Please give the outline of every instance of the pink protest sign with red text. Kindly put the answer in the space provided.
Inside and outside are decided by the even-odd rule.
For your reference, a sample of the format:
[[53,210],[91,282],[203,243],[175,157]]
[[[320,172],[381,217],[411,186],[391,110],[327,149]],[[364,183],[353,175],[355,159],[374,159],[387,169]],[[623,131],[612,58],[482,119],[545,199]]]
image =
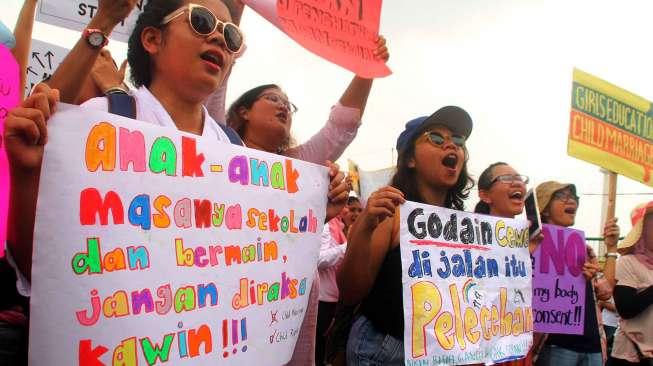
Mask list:
[[306,49],[318,55],[363,77],[370,78],[389,76],[391,72],[384,62],[374,57],[379,29],[382,0],[351,0],[345,1],[325,0],[245,0],[244,2]]
[[4,256],[4,245],[6,236],[9,184],[9,177],[8,164],[2,136],[4,136],[4,122],[9,110],[17,106],[20,100],[19,94],[20,90],[19,68],[17,63],[9,49],[4,46],[0,45],[0,257]]

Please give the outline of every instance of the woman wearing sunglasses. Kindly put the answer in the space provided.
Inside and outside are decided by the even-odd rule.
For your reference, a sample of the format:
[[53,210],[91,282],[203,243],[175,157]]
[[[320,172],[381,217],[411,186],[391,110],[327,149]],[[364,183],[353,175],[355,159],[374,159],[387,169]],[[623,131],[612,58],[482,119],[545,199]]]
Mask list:
[[407,200],[459,210],[464,210],[464,201],[474,183],[467,173],[467,153],[465,142],[472,130],[472,121],[468,113],[458,107],[449,106],[440,109],[430,116],[417,118],[407,123],[405,129],[397,139],[397,170],[392,179],[390,186],[379,189],[369,197],[366,207],[352,227],[348,236],[348,247],[338,277],[341,299],[350,305],[361,302],[360,315],[352,326],[347,347],[347,365],[404,365],[404,320],[403,315],[401,261],[399,246],[399,215],[398,206]]
[[[150,0],[144,8],[129,39],[128,54],[132,80],[137,89],[132,95],[137,119],[162,126],[213,138],[217,141],[229,142],[228,136],[207,113],[201,102],[221,84],[233,61],[233,54],[242,47],[242,37],[237,27],[228,23],[231,19],[227,7],[220,1],[198,0],[196,5],[177,0]],[[59,96],[59,91],[40,83],[31,95],[17,108],[10,112],[5,122],[5,139],[12,177],[10,199],[13,203],[9,209],[8,246],[20,271],[29,279],[31,270],[32,238],[40,165],[47,132],[46,122],[55,109]],[[76,46],[77,53],[68,56],[56,72],[65,74],[70,72],[71,66],[78,65],[80,54],[96,55],[83,63],[90,71],[102,47],[108,42],[103,29],[113,29],[107,25],[127,15],[134,5],[124,0],[112,8],[107,5],[89,25],[97,28],[88,28]],[[89,100],[83,106],[106,111],[110,110],[108,99],[103,97]],[[80,86],[65,86],[69,91]],[[109,7],[114,12],[108,17]]]
[[[236,131],[247,147],[291,157],[319,164],[337,160],[352,141],[356,135],[372,84],[372,80],[355,76],[337,104],[333,107],[325,126],[308,141],[298,146],[293,146],[291,135],[292,118],[298,109],[279,86],[272,84],[262,85],[245,92],[230,107],[226,116],[228,126]],[[315,356],[317,324],[317,315],[319,299],[319,280],[314,280],[310,292],[308,305],[290,365],[299,365],[316,364]],[[215,118],[221,118],[224,114],[224,97],[226,84],[209,98],[206,106]],[[387,61],[389,54],[383,37],[379,37],[375,54],[378,58]],[[242,11],[242,6],[232,13],[234,18],[238,19]],[[318,278],[316,266],[316,279]]]
[[[324,127],[305,143],[296,147],[290,133],[292,118],[298,109],[278,85],[273,84],[261,85],[246,92],[234,101],[226,113],[225,108],[227,81],[206,100],[205,104],[212,117],[219,121],[226,120],[230,127],[236,130],[247,146],[300,159],[322,165],[327,160],[336,161],[356,136],[372,85],[372,81],[355,75],[338,102],[333,107]],[[244,3],[240,0],[227,0],[234,23],[239,24],[244,8]],[[377,48],[373,54],[376,58],[387,62],[389,56],[385,39],[381,35],[377,41]]]
[[[523,212],[525,203],[526,189],[529,179],[527,176],[521,175],[512,167],[506,163],[502,162],[496,162],[487,167],[480,175],[477,183],[480,201],[476,205],[474,212],[489,215],[508,218],[513,218]],[[502,363],[498,364],[504,366],[525,366],[532,365],[532,354],[530,351],[524,359]],[[532,253],[540,239],[540,238],[532,239],[529,248]],[[534,338],[538,340],[541,335],[535,333]]]
[[[543,346],[534,347],[534,352],[539,355],[535,365],[542,366],[554,365],[559,366],[603,365],[606,359],[606,339],[600,321],[600,312],[598,308],[596,299],[607,300],[611,297],[610,281],[614,279],[615,273],[616,247],[619,234],[619,228],[616,223],[616,218],[606,221],[604,228],[604,241],[608,253],[603,271],[606,279],[597,280],[598,260],[591,247],[587,246],[587,258],[583,268],[583,274],[587,280],[586,285],[584,333],[579,335],[547,334],[543,340]],[[574,226],[579,200],[575,185],[549,181],[536,186],[537,199],[542,221],[544,223],[567,227]]]
[[495,216],[512,218],[517,215],[521,214],[524,208],[524,201],[526,194],[526,186],[529,181],[528,177],[518,174],[514,168],[503,162],[498,162],[491,165],[483,171],[478,180],[478,187],[480,200],[475,208],[474,212]]
[[[281,88],[274,84],[262,85],[243,94],[230,107],[227,116],[228,125],[236,131],[247,147],[291,157],[319,164],[331,165],[330,161],[336,161],[353,140],[360,123],[360,116],[370,89],[372,81],[356,77],[341,99],[340,103],[334,107],[327,123],[320,131],[307,142],[298,146],[292,146],[290,132],[293,114],[297,111],[297,107],[291,102]],[[315,336],[317,329],[317,312],[319,300],[319,280],[315,280],[310,292],[308,305],[291,363],[293,365],[315,364]],[[388,56],[383,39],[380,43],[379,51],[385,60]],[[345,103],[357,107],[344,107]]]
[[[332,109],[324,127],[305,143],[295,146],[291,140],[291,129],[293,116],[298,109],[278,85],[271,84],[261,85],[246,92],[233,102],[226,114],[227,124],[237,132],[247,146],[253,147],[323,165],[325,160],[336,161],[355,137],[361,122],[361,118],[371,89],[373,80],[355,76],[336,105]],[[378,59],[388,61],[389,54],[383,37],[379,37],[375,54]],[[210,110],[216,103],[209,103]]]

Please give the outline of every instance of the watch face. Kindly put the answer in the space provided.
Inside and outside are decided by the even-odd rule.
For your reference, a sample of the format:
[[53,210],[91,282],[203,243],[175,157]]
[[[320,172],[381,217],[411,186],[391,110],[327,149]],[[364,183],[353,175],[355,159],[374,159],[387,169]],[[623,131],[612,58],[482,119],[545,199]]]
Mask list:
[[93,46],[98,47],[102,46],[104,42],[104,36],[103,34],[98,32],[94,32],[89,35],[88,38],[89,43]]

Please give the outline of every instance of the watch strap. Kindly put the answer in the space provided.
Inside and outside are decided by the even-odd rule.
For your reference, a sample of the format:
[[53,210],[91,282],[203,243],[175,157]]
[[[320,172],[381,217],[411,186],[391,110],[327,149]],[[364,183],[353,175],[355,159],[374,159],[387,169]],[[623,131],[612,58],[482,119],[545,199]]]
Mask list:
[[[109,43],[109,39],[107,35],[103,33],[100,29],[92,28],[88,28],[83,31],[83,36],[89,46],[100,49],[104,47]],[[97,33],[102,34],[102,35],[104,39],[103,43],[100,45],[92,45],[89,39],[90,35]]]

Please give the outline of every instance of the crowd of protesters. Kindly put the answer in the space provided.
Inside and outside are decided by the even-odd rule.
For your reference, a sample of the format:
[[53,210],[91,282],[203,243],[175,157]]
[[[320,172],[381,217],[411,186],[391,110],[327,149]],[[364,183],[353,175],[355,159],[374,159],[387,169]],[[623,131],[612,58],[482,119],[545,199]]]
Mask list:
[[[126,63],[118,66],[104,47],[112,31],[135,7],[137,0],[99,0],[99,8],[72,50],[49,80],[36,86],[20,105],[8,113],[2,140],[10,163],[11,184],[6,256],[0,260],[0,284],[4,295],[0,301],[0,365],[26,365],[33,234],[41,163],[48,132],[47,123],[60,101],[75,104],[230,143],[328,166],[331,183],[327,199],[327,221],[321,236],[320,253],[303,323],[289,365],[404,365],[404,326],[398,209],[407,200],[463,211],[473,185],[478,186],[479,202],[474,212],[511,219],[523,213],[529,178],[502,161],[491,165],[474,180],[468,169],[469,155],[466,142],[473,130],[472,117],[458,106],[444,106],[429,115],[410,119],[396,141],[397,156],[396,170],[389,183],[364,199],[350,195],[351,183],[333,162],[338,159],[356,137],[373,81],[355,75],[329,113],[324,126],[305,142],[296,142],[291,136],[292,118],[297,109],[279,85],[261,84],[244,93],[226,109],[226,88],[235,59],[245,54],[244,38],[239,27],[244,5],[240,0],[148,0],[129,38]],[[525,359],[503,363],[513,365],[652,365],[653,353],[653,201],[636,207],[631,214],[633,228],[621,242],[616,218],[605,221],[603,236],[607,253],[602,269],[590,245],[583,269],[586,285],[584,331],[581,335],[537,334]],[[543,223],[572,228],[580,201],[574,184],[548,181],[536,186],[538,206]],[[11,49],[22,70],[27,66],[36,0],[26,0],[13,35],[0,22],[0,41]],[[375,57],[386,62],[390,56],[384,37],[379,37]],[[529,247],[532,254],[541,237],[534,237]],[[124,80],[129,65],[131,80]]]

